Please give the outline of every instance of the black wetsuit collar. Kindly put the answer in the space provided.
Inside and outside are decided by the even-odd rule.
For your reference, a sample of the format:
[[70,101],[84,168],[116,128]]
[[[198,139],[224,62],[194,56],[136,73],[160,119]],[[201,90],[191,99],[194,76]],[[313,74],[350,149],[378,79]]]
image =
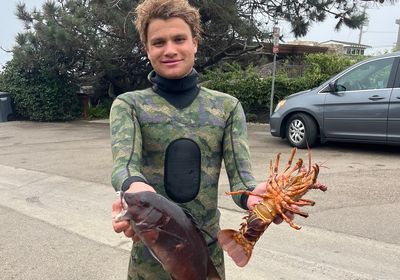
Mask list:
[[191,73],[183,78],[179,79],[167,79],[159,75],[154,71],[151,72],[148,77],[149,81],[153,84],[152,89],[158,94],[165,99],[176,108],[181,109],[189,106],[194,100],[198,94],[200,90],[198,86],[198,73],[193,69]]

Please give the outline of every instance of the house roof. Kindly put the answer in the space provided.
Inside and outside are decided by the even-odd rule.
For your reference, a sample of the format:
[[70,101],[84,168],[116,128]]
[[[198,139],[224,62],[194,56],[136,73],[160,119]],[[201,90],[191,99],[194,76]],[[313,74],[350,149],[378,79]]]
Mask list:
[[354,43],[355,42],[350,42],[335,40],[328,40],[330,41],[325,41],[320,43],[320,45],[333,44],[340,44],[344,46],[356,48],[366,49],[367,48],[371,48],[371,46],[362,44]]
[[[299,45],[297,45],[299,44],[280,44],[279,47],[279,54],[292,54],[290,55],[296,54],[317,53],[324,53],[328,51],[328,47],[322,46]],[[273,44],[271,43],[268,43],[264,44],[263,49],[265,52],[269,52],[272,53]]]

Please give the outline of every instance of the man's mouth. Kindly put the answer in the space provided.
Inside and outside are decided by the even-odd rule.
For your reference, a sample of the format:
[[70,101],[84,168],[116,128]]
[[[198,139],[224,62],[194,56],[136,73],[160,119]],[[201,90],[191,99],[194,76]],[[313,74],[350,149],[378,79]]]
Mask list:
[[182,60],[165,60],[167,61],[162,61],[163,64],[169,65],[173,65],[178,63]]

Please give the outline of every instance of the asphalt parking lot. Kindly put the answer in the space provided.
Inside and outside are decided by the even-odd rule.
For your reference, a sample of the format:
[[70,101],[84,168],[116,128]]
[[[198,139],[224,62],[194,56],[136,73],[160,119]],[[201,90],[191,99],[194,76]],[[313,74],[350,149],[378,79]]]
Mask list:
[[[1,219],[0,238],[0,279],[125,279],[130,244],[129,240],[112,232],[110,221],[110,204],[116,197],[110,185],[111,159],[108,123],[80,121],[63,123],[0,122],[0,215]],[[236,267],[227,259],[227,279],[400,279],[400,219],[398,212],[400,205],[400,148],[392,146],[334,143],[326,143],[311,150],[313,162],[322,163],[319,180],[328,185],[328,192],[310,192],[306,197],[317,201],[316,206],[305,209],[311,214],[307,219],[299,217],[294,221],[304,227],[299,231],[293,230],[285,224],[270,227],[258,242],[249,265],[240,269]],[[267,124],[249,124],[249,140],[255,177],[260,182],[267,177],[270,162],[278,152],[282,153],[281,166],[285,165],[291,149],[285,141],[269,136]],[[228,189],[226,176],[223,172],[220,181],[220,194],[219,203],[222,214],[221,223],[223,227],[239,228],[243,214],[224,193]],[[307,159],[307,151],[299,150],[296,157]]]

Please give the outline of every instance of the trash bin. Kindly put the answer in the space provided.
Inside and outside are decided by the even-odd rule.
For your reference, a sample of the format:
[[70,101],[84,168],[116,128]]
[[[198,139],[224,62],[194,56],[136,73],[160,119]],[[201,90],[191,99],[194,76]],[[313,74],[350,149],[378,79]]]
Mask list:
[[82,116],[86,121],[89,117],[89,96],[87,94],[83,93],[78,93],[78,96],[80,100],[82,111]]
[[11,101],[11,96],[9,93],[1,92],[0,93],[0,122],[5,122],[9,120],[9,116],[14,112],[12,112]]

